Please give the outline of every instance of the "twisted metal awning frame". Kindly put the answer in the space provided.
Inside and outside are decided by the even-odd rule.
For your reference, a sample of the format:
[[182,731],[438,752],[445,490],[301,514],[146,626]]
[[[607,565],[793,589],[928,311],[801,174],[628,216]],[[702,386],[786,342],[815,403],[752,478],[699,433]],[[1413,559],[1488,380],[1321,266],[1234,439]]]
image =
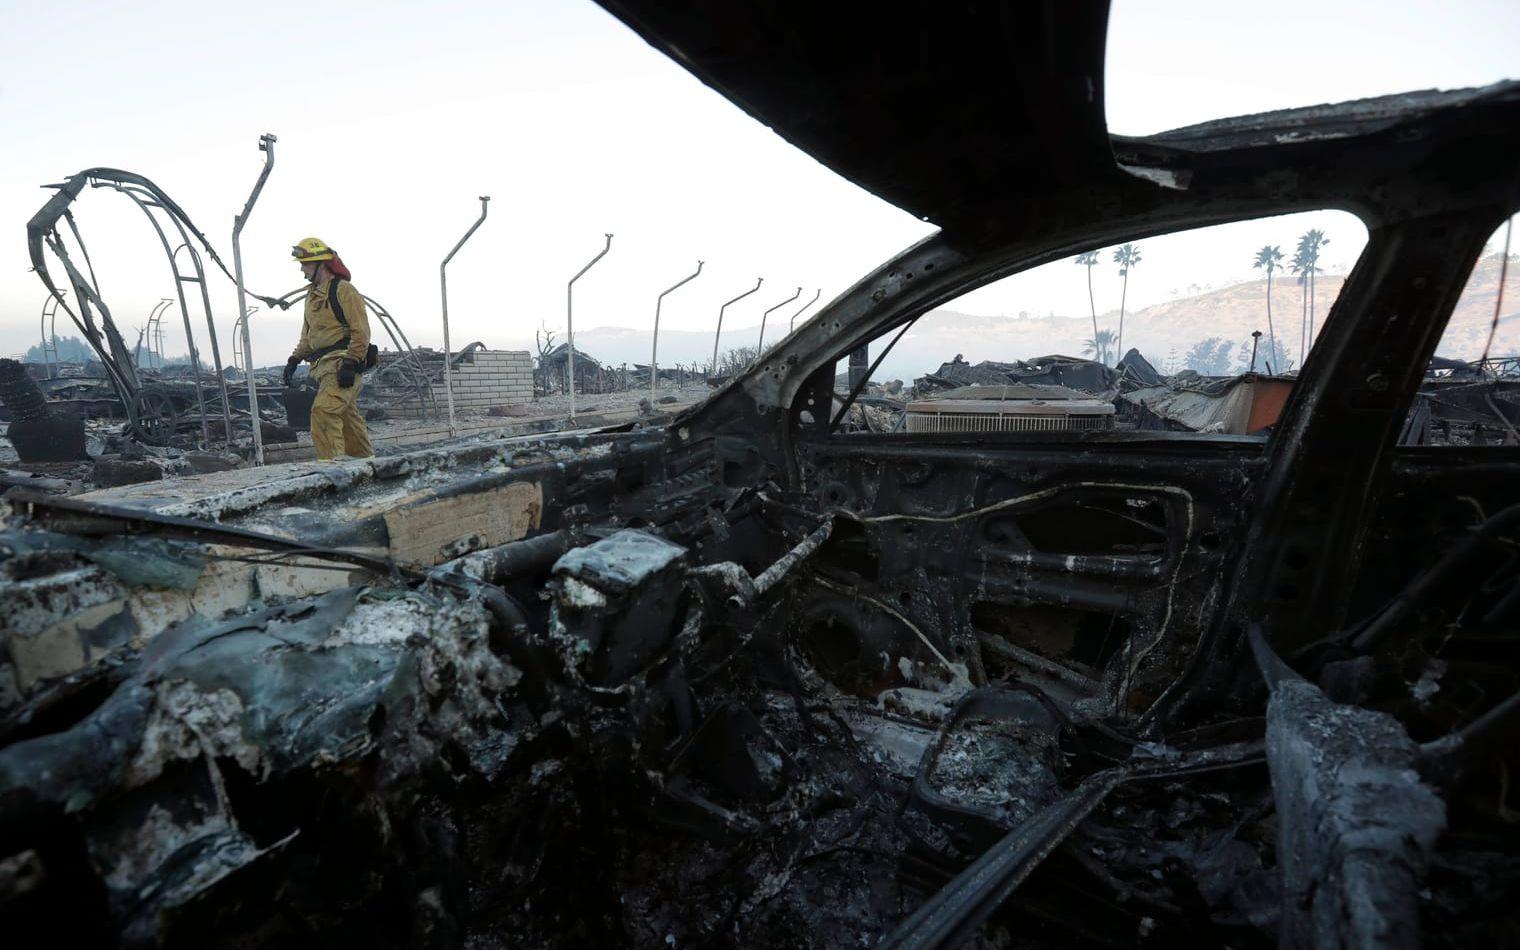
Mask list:
[[[26,224],[31,265],[49,293],[42,320],[48,324],[59,309],[67,315],[96,354],[125,409],[131,434],[145,441],[155,441],[161,434],[144,411],[144,387],[132,355],[100,291],[89,255],[71,209],[86,187],[108,188],[126,196],[145,214],[159,239],[172,273],[196,384],[195,395],[203,447],[211,443],[207,400],[203,391],[202,361],[189,306],[198,295],[220,399],[223,444],[232,442],[232,405],[218,342],[204,258],[208,257],[229,281],[236,281],[212,245],[180,206],[148,177],[120,169],[94,166],[69,177],[61,183],[44,186],[55,192]],[[401,353],[394,371],[419,389],[421,405],[436,405],[421,362],[392,316],[372,298],[363,298]],[[305,287],[278,299],[249,293],[268,307],[286,308],[305,297]],[[62,266],[63,279],[57,279],[49,266],[50,257]],[[68,288],[73,290],[74,304],[67,302]],[[76,253],[84,268],[76,265]]]

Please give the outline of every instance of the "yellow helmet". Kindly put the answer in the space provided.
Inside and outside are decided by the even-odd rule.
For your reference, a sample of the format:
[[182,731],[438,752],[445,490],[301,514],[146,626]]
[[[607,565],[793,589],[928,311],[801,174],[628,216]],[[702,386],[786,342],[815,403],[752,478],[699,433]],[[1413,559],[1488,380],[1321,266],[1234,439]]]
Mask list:
[[336,256],[334,251],[320,239],[312,237],[300,240],[292,249],[292,257],[300,263],[327,261],[333,260]]

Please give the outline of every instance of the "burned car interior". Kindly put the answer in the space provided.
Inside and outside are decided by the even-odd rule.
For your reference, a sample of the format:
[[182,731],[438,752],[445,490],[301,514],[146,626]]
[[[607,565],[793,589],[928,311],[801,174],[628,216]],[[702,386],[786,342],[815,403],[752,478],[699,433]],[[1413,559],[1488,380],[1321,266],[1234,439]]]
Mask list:
[[[1103,115],[1106,4],[978,5],[910,22],[797,3],[707,5],[603,0],[603,6],[656,48],[831,170],[940,229],[867,275],[766,351],[751,369],[669,423],[459,443],[375,459],[199,475],[184,494],[153,482],[68,499],[12,489],[1,544],[0,911],[7,933],[94,945],[665,946],[1128,946],[1186,940],[1233,946],[1504,946],[1520,936],[1520,795],[1511,787],[1520,730],[1520,447],[1400,445],[1400,435],[1443,328],[1486,242],[1520,207],[1520,83],[1409,94],[1220,120],[1147,137],[1110,136]],[[1368,238],[1268,435],[1151,431],[873,431],[850,422],[872,363],[934,306],[1008,275],[1127,240],[1314,209],[1345,210],[1365,224]]]

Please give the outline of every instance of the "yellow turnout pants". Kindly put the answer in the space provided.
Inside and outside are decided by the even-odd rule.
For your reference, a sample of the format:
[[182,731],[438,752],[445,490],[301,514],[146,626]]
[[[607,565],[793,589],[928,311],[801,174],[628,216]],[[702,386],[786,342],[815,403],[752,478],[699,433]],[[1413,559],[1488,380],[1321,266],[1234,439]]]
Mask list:
[[373,451],[364,420],[357,408],[356,402],[362,385],[362,375],[357,375],[352,386],[345,388],[339,386],[336,360],[314,367],[312,375],[318,379],[318,390],[311,408],[310,428],[316,458],[326,460],[345,454],[356,458],[371,457]]

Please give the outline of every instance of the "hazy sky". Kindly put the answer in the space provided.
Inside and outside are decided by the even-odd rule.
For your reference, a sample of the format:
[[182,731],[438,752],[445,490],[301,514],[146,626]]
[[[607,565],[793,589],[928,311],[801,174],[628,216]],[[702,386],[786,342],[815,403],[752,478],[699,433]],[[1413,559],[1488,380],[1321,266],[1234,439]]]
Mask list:
[[[525,346],[540,323],[563,328],[566,281],[615,233],[611,253],[576,286],[577,325],[651,327],[656,294],[706,260],[703,275],[667,299],[661,323],[686,330],[711,326],[719,303],[765,278],[765,287],[729,313],[732,326],[743,327],[802,285],[804,302],[821,286],[825,302],[876,264],[930,231],[929,227],[845,182],[749,118],[588,1],[223,5],[200,2],[0,2],[0,226],[12,235],[0,244],[0,354],[15,354],[34,342],[44,289],[28,270],[23,225],[48,197],[38,186],[91,166],[115,166],[146,174],[178,201],[230,262],[230,227],[260,169],[259,133],[277,133],[276,166],[243,238],[249,287],[273,295],[300,283],[288,249],[297,238],[318,235],[340,249],[360,289],[388,305],[415,342],[438,345],[438,262],[479,213],[476,195],[492,195],[490,217],[449,268],[454,343]],[[1110,129],[1142,134],[1219,116],[1421,88],[1473,86],[1520,73],[1520,2],[1277,3],[1266,9],[1221,3],[1118,0],[1112,18],[1107,84]],[[92,191],[75,205],[106,299],[124,328],[140,324],[155,300],[172,292],[166,264],[142,215],[119,194]],[[257,362],[280,363],[299,329],[299,314],[258,312],[254,317]],[[1249,256],[1234,248],[1206,249],[1187,271],[1195,283],[1250,279]],[[1161,260],[1147,258],[1146,280],[1131,284],[1132,302],[1152,303],[1180,285]],[[1021,309],[1081,313],[1084,290],[1075,284],[1035,294]],[[212,281],[224,352],[229,351],[235,296],[229,280]]]

